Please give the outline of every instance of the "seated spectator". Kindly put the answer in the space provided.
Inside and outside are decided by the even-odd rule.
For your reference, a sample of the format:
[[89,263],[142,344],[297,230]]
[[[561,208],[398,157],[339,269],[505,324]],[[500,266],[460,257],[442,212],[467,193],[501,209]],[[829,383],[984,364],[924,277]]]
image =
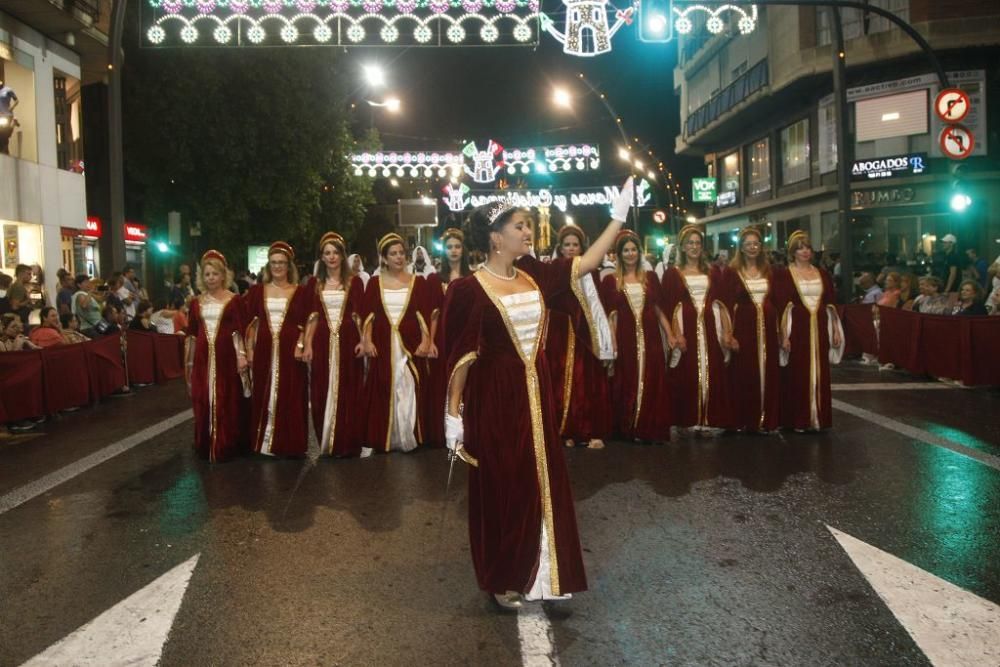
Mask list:
[[19,316],[15,313],[6,313],[0,317],[0,352],[9,351],[35,350],[40,348],[23,335],[23,324]]
[[187,330],[188,322],[187,314],[188,312],[188,307],[186,298],[178,298],[173,301],[172,306],[174,311],[173,320],[174,333],[183,333]]
[[158,330],[152,321],[153,315],[153,308],[151,303],[147,300],[143,300],[138,303],[136,310],[136,315],[131,321],[128,327],[131,330],[149,331],[154,333]]
[[51,306],[46,306],[41,309],[40,317],[41,322],[40,326],[35,327],[30,333],[29,340],[40,348],[50,347],[64,344],[64,339],[62,335],[60,316],[57,310]]
[[873,273],[865,271],[859,277],[857,283],[862,292],[859,302],[863,304],[876,304],[882,296],[883,292],[876,282]]
[[961,283],[959,291],[959,299],[952,310],[952,314],[959,315],[988,315],[984,302],[985,294],[980,284],[975,279],[967,279]]
[[135,316],[136,308],[136,300],[132,291],[127,288],[125,274],[114,273],[113,278],[113,282],[109,287],[110,293],[116,297],[116,305],[120,304],[120,308],[123,312],[126,323],[130,322]]
[[881,296],[876,303],[880,306],[886,306],[894,309],[899,303],[901,295],[901,277],[899,273],[895,272],[888,272],[885,278],[885,288]]
[[917,279],[913,274],[908,273],[901,275],[899,283],[900,289],[896,307],[908,310],[912,309],[914,300],[917,295],[916,291]]
[[113,305],[120,311],[124,311],[124,303],[117,292],[124,285],[124,280],[120,272],[114,272],[105,282],[105,283],[100,289],[103,295],[104,305]]
[[79,317],[82,334],[89,336],[101,319],[101,309],[102,305],[97,296],[93,283],[92,277],[82,274],[76,276],[75,281],[78,290],[73,297],[71,312]]
[[151,321],[158,333],[165,334],[172,334],[175,332],[174,325],[175,310],[164,307],[152,313]]
[[123,314],[115,305],[106,305],[102,310],[101,315],[101,319],[94,328],[96,333],[101,336],[106,336],[120,333],[123,322]]
[[928,314],[945,314],[948,310],[948,297],[940,293],[942,283],[941,279],[935,276],[923,276],[919,280],[920,295],[914,300],[913,311]]
[[66,313],[60,316],[62,328],[62,336],[66,344],[72,344],[86,342],[90,339],[80,332],[80,322],[79,318],[71,313]]

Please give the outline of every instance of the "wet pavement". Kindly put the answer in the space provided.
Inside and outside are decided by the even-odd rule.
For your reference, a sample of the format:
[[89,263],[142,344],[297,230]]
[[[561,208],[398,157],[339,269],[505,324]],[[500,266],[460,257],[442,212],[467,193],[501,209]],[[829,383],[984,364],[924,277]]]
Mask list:
[[[148,389],[44,424],[39,433],[0,440],[0,665],[20,665],[186,562],[191,579],[179,586],[177,616],[137,613],[133,627],[109,625],[119,638],[164,630],[161,665],[561,664],[566,665],[932,665],[932,661],[887,594],[880,595],[830,529],[839,531],[996,605],[1000,596],[1000,392],[938,387],[925,380],[854,364],[835,371],[835,399],[877,418],[834,410],[835,428],[827,433],[767,436],[679,437],[665,447],[612,443],[604,450],[567,451],[590,590],[569,601],[535,606],[519,614],[500,613],[477,589],[468,553],[464,469],[459,462],[446,495],[448,467],[441,449],[352,460],[280,461],[248,458],[212,467],[192,455],[190,421],[167,429],[76,475],[77,462],[189,408],[180,383]],[[890,419],[983,454],[978,460],[889,428]],[[999,617],[994,624],[966,623],[969,645],[1000,645]],[[914,604],[931,612],[947,598],[930,590]],[[43,493],[40,481],[58,469],[72,476]],[[115,663],[100,641],[92,665]],[[12,508],[3,499],[39,493]],[[1000,664],[995,652],[971,664]]]

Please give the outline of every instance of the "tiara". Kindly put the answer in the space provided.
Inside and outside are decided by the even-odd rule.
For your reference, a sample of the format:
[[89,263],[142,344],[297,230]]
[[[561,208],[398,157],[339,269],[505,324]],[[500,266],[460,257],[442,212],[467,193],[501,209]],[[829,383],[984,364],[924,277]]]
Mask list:
[[511,210],[517,207],[508,199],[501,199],[494,203],[487,209],[486,214],[490,225],[494,224],[500,217],[510,210]]

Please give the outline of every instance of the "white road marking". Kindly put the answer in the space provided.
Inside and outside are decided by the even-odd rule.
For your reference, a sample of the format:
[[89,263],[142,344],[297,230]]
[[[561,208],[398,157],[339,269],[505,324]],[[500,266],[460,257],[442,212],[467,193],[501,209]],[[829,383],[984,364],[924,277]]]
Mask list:
[[168,430],[185,422],[193,417],[193,411],[188,409],[131,435],[66,466],[12,491],[0,497],[0,515],[62,484],[126,451],[155,437]]
[[836,383],[831,385],[832,391],[891,391],[914,390],[952,390],[957,388],[956,386],[937,382],[914,382],[910,383]]
[[196,554],[59,641],[25,663],[22,667],[54,667],[63,665],[108,667],[123,666],[154,667],[159,661],[165,644],[200,555]]
[[525,667],[549,667],[559,665],[553,640],[552,627],[540,603],[536,602],[532,603],[526,602],[518,612],[518,630],[522,662]]
[[996,470],[1000,470],[1000,457],[960,444],[936,434],[901,422],[891,418],[833,398],[832,407],[870,422],[883,428],[891,430],[910,438],[932,445],[944,448],[973,459]]
[[917,645],[934,665],[972,667],[980,665],[994,667],[1000,663],[1000,606],[956,586],[892,555],[831,527],[827,527],[852,561]]

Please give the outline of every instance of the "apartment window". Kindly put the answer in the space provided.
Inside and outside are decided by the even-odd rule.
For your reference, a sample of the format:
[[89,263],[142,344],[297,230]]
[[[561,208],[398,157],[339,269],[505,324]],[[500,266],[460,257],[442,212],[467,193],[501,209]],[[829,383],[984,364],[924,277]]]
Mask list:
[[748,146],[749,182],[749,194],[753,196],[769,192],[771,188],[770,167],[769,152],[770,154],[769,139],[765,137]]
[[56,143],[57,165],[61,169],[83,173],[83,149],[81,131],[81,88],[79,79],[56,72],[53,78],[56,131]]
[[[841,21],[845,40],[855,39],[864,36],[888,31],[897,27],[890,20],[875,14],[858,9],[843,8],[841,12]],[[828,8],[817,8],[817,46],[824,46],[831,45],[833,40],[832,21],[832,10]],[[910,0],[867,0],[870,6],[886,9],[908,23],[910,14]]]
[[782,184],[789,184],[806,180],[809,176],[809,124],[808,119],[804,119],[781,130],[782,178]]

